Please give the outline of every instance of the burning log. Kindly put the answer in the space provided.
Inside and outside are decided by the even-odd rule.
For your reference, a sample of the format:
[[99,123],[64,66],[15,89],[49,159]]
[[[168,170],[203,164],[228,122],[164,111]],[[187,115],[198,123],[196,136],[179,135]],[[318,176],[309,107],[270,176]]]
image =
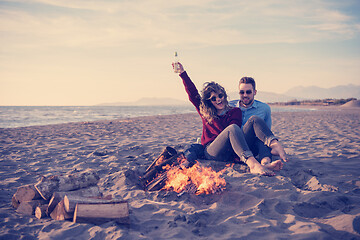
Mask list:
[[92,186],[97,184],[99,180],[99,177],[95,171],[89,171],[87,172],[77,173],[64,176],[62,175],[57,175],[46,178],[44,178],[34,186],[37,190],[44,199],[47,200],[51,197],[54,192],[59,192],[75,190]]
[[165,172],[159,175],[149,183],[148,184],[146,187],[147,190],[150,191],[156,191],[161,189],[165,186],[167,179],[167,173]]
[[210,167],[203,167],[197,161],[196,164],[189,168],[173,167],[168,169],[167,174],[168,179],[165,186],[161,189],[166,190],[172,190],[178,193],[188,190],[194,191],[194,187],[191,185],[195,185],[197,189],[196,188],[195,194],[199,195],[202,194],[211,194],[219,192],[223,190],[226,185],[226,181],[222,178],[220,176],[224,171],[217,172],[213,171]]
[[129,217],[129,209],[127,201],[120,201],[122,202],[113,203],[93,204],[81,203],[77,203],[74,214],[73,222],[82,223],[86,223],[101,224],[110,221],[114,221],[121,224],[130,224]]
[[186,185],[182,191],[178,194],[178,198],[179,197],[185,193],[194,194],[197,192],[197,188],[198,188],[195,184],[191,183],[187,185]]
[[180,154],[177,154],[168,159],[163,160],[161,163],[154,164],[152,168],[147,172],[145,172],[145,173],[141,180],[146,187],[157,175],[158,175],[165,171],[164,167],[167,165],[173,165],[175,166],[180,164],[183,159],[185,159],[183,153],[178,153]]
[[167,146],[162,152],[152,163],[146,170],[145,172],[149,172],[154,166],[158,166],[159,165],[166,159],[168,159],[176,155],[177,155],[177,151],[174,148]]
[[49,204],[47,210],[47,214],[50,215],[50,214],[61,200],[63,200],[66,195],[71,196],[69,195],[88,197],[101,197],[102,195],[98,186],[96,185],[97,186],[92,186],[90,187],[72,191],[62,192],[55,192],[49,202]]
[[160,157],[155,160],[147,170],[142,178],[146,190],[150,191],[163,190],[169,190],[177,192],[179,197],[186,192],[193,194],[211,194],[220,192],[225,188],[226,184],[225,180],[219,176],[223,173],[223,171],[217,172],[208,167],[208,168],[201,166],[198,161],[196,164],[188,162],[183,154],[179,153],[167,159]]

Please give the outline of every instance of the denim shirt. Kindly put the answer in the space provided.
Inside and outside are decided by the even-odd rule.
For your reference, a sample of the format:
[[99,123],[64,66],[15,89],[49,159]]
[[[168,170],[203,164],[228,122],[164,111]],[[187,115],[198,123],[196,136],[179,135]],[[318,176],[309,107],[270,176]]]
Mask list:
[[246,108],[239,106],[239,100],[234,100],[229,102],[229,105],[233,107],[239,107],[242,111],[242,127],[243,127],[250,117],[254,115],[258,116],[263,119],[271,131],[272,120],[271,119],[271,109],[269,105],[260,101],[256,100],[254,100],[253,105],[248,108]]

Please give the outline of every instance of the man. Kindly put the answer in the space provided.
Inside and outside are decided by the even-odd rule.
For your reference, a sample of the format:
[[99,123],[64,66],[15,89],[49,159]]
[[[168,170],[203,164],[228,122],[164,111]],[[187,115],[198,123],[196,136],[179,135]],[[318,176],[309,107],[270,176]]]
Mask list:
[[[254,99],[257,92],[255,80],[251,77],[242,77],[239,82],[239,88],[240,100],[236,100],[230,101],[230,105],[235,107],[239,107],[242,111],[242,128],[246,128],[246,124],[252,116],[257,116],[264,120],[266,124],[271,131],[272,120],[271,119],[271,109],[269,105],[260,101]],[[271,161],[272,156],[271,149],[259,140],[253,146],[249,146],[255,156],[258,155],[262,165],[267,167],[272,170],[279,170],[282,168],[283,164],[281,160],[279,160],[272,162]],[[272,153],[276,154],[275,152]]]
[[254,115],[258,116],[264,120],[271,131],[272,120],[271,119],[271,109],[269,105],[260,101],[254,99],[257,92],[256,87],[255,80],[250,77],[242,77],[239,83],[239,88],[240,100],[236,100],[230,101],[230,105],[240,107],[243,113],[242,126],[247,122],[250,117]]

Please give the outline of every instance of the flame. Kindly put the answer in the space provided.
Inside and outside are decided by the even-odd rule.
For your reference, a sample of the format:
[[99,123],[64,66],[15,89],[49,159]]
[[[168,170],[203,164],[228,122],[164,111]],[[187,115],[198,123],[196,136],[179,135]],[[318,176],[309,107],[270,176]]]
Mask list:
[[204,194],[210,194],[215,193],[224,189],[226,185],[226,180],[220,177],[220,176],[225,170],[217,172],[210,167],[203,167],[197,161],[193,166],[189,168],[185,168],[180,165],[175,167],[167,165],[163,168],[167,171],[167,180],[165,185],[161,190],[172,190],[178,193],[185,192],[183,191],[193,192],[197,195]]

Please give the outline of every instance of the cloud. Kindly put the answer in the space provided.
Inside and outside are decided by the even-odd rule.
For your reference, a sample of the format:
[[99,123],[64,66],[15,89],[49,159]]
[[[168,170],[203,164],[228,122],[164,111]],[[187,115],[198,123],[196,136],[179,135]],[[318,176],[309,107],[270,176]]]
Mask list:
[[299,1],[272,0],[268,1],[215,1],[211,0],[189,1],[169,1],[161,0],[147,1],[143,0],[109,1],[90,0],[85,2],[78,0],[41,0],[25,1],[19,0],[10,7],[3,1],[3,7],[0,13],[0,30],[5,37],[0,42],[3,46],[12,47],[32,47],[53,46],[76,47],[105,47],[143,44],[156,47],[186,46],[190,47],[203,46],[211,46],[239,44],[287,43],[316,41],[338,39],[349,39],[359,35],[359,24],[355,21],[354,17],[334,9],[334,3],[331,5],[319,0],[306,3]]

